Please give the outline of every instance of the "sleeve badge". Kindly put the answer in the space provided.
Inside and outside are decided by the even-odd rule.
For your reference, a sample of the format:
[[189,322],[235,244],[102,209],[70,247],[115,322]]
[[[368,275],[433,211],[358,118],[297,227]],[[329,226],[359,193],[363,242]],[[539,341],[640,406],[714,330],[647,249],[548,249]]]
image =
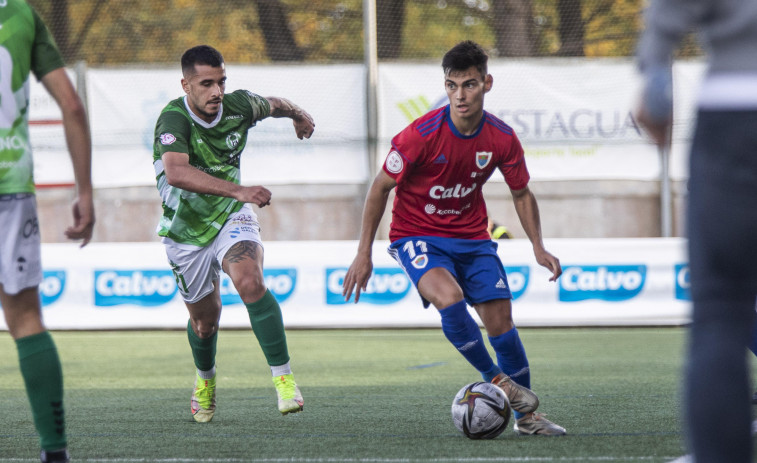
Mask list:
[[176,138],[173,134],[169,133],[164,133],[159,136],[160,141],[162,145],[169,145],[173,144],[176,140]]
[[387,157],[385,164],[386,168],[390,173],[397,174],[403,170],[404,164],[403,160],[400,154],[396,151],[392,150]]

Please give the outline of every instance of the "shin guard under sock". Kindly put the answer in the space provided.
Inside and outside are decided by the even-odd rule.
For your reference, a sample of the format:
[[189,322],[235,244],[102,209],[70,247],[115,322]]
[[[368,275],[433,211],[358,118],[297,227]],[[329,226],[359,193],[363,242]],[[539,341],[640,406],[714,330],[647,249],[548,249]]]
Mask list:
[[447,338],[471,365],[479,371],[488,383],[500,372],[500,368],[494,364],[484,344],[482,335],[479,326],[468,312],[466,302],[462,300],[439,311],[442,319],[442,330]]
[[64,449],[67,445],[65,430],[65,421],[63,403],[63,383],[62,370],[56,346],[48,331],[21,338],[16,340],[20,368],[25,385],[33,416],[33,420],[40,439],[40,445],[43,450],[50,451]]
[[187,326],[187,333],[189,342],[194,360],[195,365],[198,370],[205,371],[210,371],[215,365],[216,349],[218,334],[217,330],[211,337],[203,339],[199,337],[193,330],[190,321]]
[[290,360],[287,345],[282,315],[280,307],[276,299],[270,291],[266,289],[266,292],[260,300],[246,305],[251,325],[269,365],[273,366],[286,364]]
[[[514,327],[511,330],[496,337],[489,337],[490,342],[495,351],[498,364],[504,373],[511,377],[513,381],[520,385],[530,389],[530,370],[524,347],[519,337],[518,330]],[[517,419],[524,415],[518,412],[514,412]]]

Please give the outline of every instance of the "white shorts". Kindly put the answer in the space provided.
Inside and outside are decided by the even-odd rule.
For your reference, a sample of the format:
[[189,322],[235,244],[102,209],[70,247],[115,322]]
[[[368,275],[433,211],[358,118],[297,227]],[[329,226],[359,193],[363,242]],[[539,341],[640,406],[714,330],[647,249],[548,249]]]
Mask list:
[[167,238],[163,239],[168,259],[175,276],[180,294],[186,303],[196,303],[214,290],[214,282],[219,279],[223,259],[228,250],[236,243],[244,241],[251,241],[263,246],[260,237],[260,227],[256,215],[249,204],[245,204],[242,209],[229,217],[217,236],[209,245],[202,247],[179,243]]
[[7,294],[14,295],[27,288],[38,286],[42,280],[41,252],[40,241],[41,243],[35,195],[28,193],[21,194],[10,194],[0,195],[0,222],[4,231],[0,234],[0,283]]

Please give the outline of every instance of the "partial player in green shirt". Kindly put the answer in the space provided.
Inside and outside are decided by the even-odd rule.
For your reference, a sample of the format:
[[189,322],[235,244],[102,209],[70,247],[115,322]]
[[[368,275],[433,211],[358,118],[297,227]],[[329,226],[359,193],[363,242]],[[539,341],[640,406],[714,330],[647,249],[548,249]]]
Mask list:
[[76,185],[76,197],[73,204],[74,224],[64,232],[69,239],[82,240],[82,247],[92,238],[94,215],[91,175],[91,140],[85,109],[65,71],[63,60],[45,25],[31,7],[22,0],[0,0],[0,221],[3,225],[3,232],[0,236],[0,303],[10,334],[16,342],[20,366],[40,443],[42,463],[65,462],[69,460],[64,416],[62,371],[56,345],[43,323],[40,304],[39,285],[42,280],[41,245],[33,176],[33,162],[28,130],[29,86],[30,72],[39,79],[60,107],[67,145],[71,157]]
[[191,400],[191,412],[196,422],[210,422],[216,407],[216,346],[221,307],[219,281],[220,269],[228,274],[247,309],[252,327],[270,367],[278,396],[278,409],[283,414],[298,412],[303,409],[303,398],[292,374],[280,306],[265,284],[263,276],[263,248],[258,220],[252,206],[265,207],[271,203],[271,192],[263,186],[244,186],[240,184],[240,158],[248,138],[248,130],[261,120],[270,117],[292,119],[296,136],[300,139],[311,137],[315,127],[312,116],[284,98],[259,96],[242,89],[225,95],[226,72],[222,55],[210,46],[202,45],[187,50],[182,57],[182,86],[186,95],[171,102],[163,110],[156,124],[153,161],[158,189],[162,199],[163,213],[157,232],[161,237],[180,292],[189,311],[187,332],[196,368],[195,388]]

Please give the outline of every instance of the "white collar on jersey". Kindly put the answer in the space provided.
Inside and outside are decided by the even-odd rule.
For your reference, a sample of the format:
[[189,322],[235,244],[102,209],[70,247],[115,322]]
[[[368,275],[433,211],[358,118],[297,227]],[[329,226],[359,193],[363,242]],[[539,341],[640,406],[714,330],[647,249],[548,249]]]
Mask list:
[[219,106],[219,111],[216,118],[210,123],[206,122],[197,116],[191,109],[188,104],[186,94],[183,98],[185,107],[193,120],[198,124],[204,128],[212,128],[219,123],[222,117],[223,111],[223,105],[222,102]]

